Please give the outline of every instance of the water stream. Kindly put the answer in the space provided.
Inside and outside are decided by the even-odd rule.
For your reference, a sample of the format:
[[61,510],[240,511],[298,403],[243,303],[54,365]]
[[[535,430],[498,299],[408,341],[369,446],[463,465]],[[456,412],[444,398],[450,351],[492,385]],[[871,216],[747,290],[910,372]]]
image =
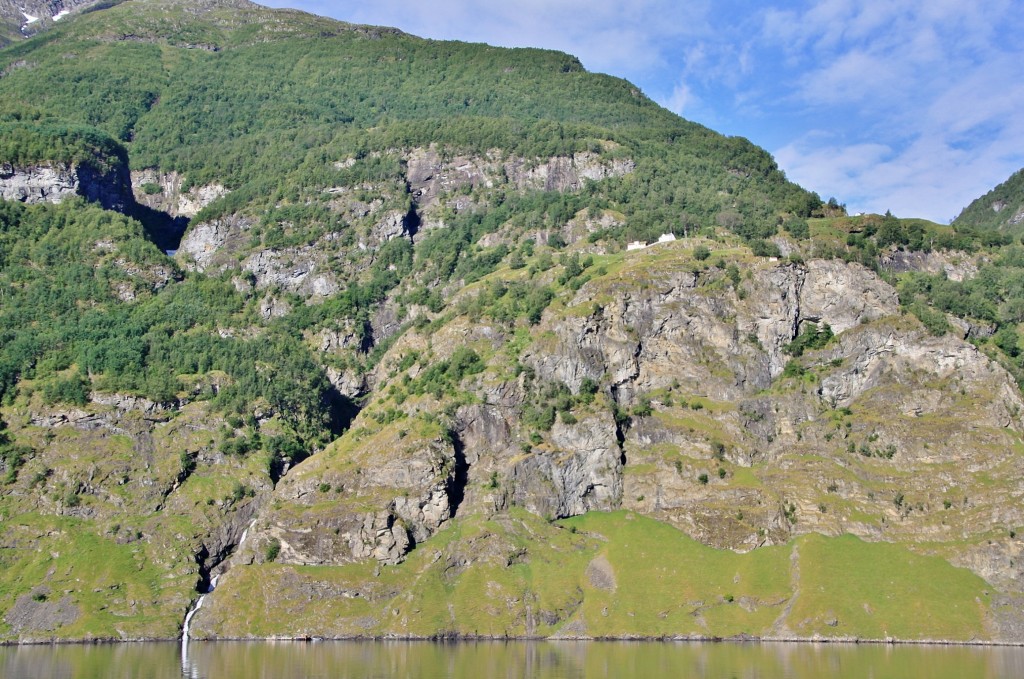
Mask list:
[[[183,624],[181,642],[182,640],[182,650],[181,650],[183,674],[188,677],[190,666],[188,658],[188,648],[190,628],[192,619],[196,613],[203,605],[208,595],[213,592],[216,587],[220,574],[213,577],[207,590],[198,599],[195,604],[187,613]],[[241,547],[246,540],[248,536],[249,531],[257,521],[254,518],[243,531],[238,542],[235,546],[235,550]]]
[[192,618],[202,606],[209,593],[213,592],[220,576],[218,575],[213,577],[207,592],[201,595],[192,609],[187,612],[183,625],[182,636],[182,665],[183,673],[188,676],[189,665],[188,656],[188,648],[190,627]]
[[256,522],[256,519],[253,519],[249,524],[243,531],[240,538],[238,543],[235,548],[236,550],[242,546],[246,539],[248,535],[249,531]]

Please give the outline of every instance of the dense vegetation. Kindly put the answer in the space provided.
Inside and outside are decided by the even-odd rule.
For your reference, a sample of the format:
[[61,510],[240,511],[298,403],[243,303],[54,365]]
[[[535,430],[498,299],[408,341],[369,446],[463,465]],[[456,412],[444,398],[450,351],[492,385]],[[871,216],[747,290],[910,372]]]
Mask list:
[[225,413],[249,414],[259,402],[286,419],[294,436],[314,446],[330,437],[336,411],[326,377],[300,338],[282,329],[270,328],[254,339],[234,338],[227,330],[251,322],[252,310],[229,283],[197,275],[182,281],[176,265],[145,238],[140,224],[126,217],[76,200],[57,206],[0,202],[0,396],[7,403],[15,397],[19,380],[26,397],[38,391],[46,403],[85,405],[92,390],[138,394],[158,403],[176,406],[181,400],[210,399]]
[[[22,121],[18,113],[12,113],[6,116],[0,111],[0,162],[18,166],[55,162],[59,163],[89,166],[99,171],[104,172],[115,166],[127,167],[127,154],[123,146],[97,129],[84,126],[68,126],[47,121]],[[14,119],[5,121],[5,117]]]
[[[613,141],[621,154],[644,159],[635,178],[609,189],[602,198],[625,209],[637,234],[685,219],[711,226],[717,219],[743,232],[763,236],[774,232],[780,208],[807,216],[821,201],[785,181],[770,156],[745,140],[721,136],[662,110],[624,80],[586,73],[575,58],[559,53],[532,49],[506,50],[477,45],[426,41],[391,32],[370,34],[341,24],[315,25],[325,37],[311,42],[280,31],[273,42],[250,45],[246,26],[221,27],[217,36],[196,36],[211,26],[178,10],[129,3],[84,17],[0,54],[0,67],[31,61],[31,67],[14,68],[0,83],[0,92],[9,109],[30,111],[68,123],[94,126],[127,144],[133,166],[182,171],[196,185],[216,180],[247,195],[273,200],[298,199],[304,187],[324,186],[324,160],[364,156],[373,151],[438,144],[453,151],[483,152],[496,148],[527,158],[563,155]],[[160,39],[123,42],[95,38],[111,34],[166,36]],[[165,43],[225,47],[219,51],[169,48]]]

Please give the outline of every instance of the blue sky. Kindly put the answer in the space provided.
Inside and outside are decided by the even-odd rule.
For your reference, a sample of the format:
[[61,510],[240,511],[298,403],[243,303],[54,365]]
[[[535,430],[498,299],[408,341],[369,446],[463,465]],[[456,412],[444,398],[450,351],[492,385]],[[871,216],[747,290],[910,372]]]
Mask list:
[[578,56],[589,70],[627,78],[664,107],[725,134],[743,136],[770,151],[791,179],[827,198],[835,195],[852,212],[885,212],[947,222],[969,203],[1024,166],[1024,0],[823,0],[816,2],[676,0],[431,0],[376,0],[372,2],[327,2],[315,0],[263,0],[261,4],[299,9],[352,22],[392,26],[422,37],[558,49]]

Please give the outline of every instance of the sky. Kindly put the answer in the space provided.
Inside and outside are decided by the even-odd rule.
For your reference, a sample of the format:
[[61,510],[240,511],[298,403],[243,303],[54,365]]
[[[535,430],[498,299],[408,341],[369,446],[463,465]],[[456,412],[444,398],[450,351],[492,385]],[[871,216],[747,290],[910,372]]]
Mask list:
[[1024,165],[1024,0],[828,0],[812,1],[744,0],[377,0],[371,2],[300,0],[258,0],[269,7],[290,7],[355,23],[392,26],[421,37],[560,50],[578,56],[588,70],[627,78],[663,107],[724,134],[743,136],[772,153],[788,178],[826,198],[835,197],[852,213],[891,211],[900,217],[922,217],[946,224],[965,207]]

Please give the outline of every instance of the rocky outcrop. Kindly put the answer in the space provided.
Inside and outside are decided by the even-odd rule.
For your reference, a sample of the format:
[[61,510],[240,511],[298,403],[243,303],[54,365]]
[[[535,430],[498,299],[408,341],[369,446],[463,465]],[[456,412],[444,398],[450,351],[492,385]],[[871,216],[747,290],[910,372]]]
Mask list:
[[244,275],[235,285],[241,289],[272,287],[306,296],[325,297],[336,293],[340,288],[337,277],[331,270],[329,263],[336,250],[334,234],[328,234],[311,245],[276,249],[270,248],[253,250],[250,232],[255,225],[252,219],[236,215],[231,215],[191,226],[182,239],[178,253],[186,267],[199,271],[220,271],[240,268]]
[[575,191],[582,187],[585,182],[620,176],[631,173],[635,167],[635,163],[629,159],[603,160],[600,155],[590,152],[582,152],[569,157],[555,157],[540,163],[523,159],[512,158],[504,164],[503,169],[510,182],[520,189],[539,189],[547,191]]
[[861,266],[829,261],[813,261],[806,266],[782,265],[757,268],[741,292],[709,291],[723,282],[724,272],[711,269],[697,274],[682,269],[646,267],[635,272],[646,279],[642,288],[610,289],[602,285],[585,286],[571,303],[575,308],[590,309],[592,313],[545,319],[544,325],[556,338],[538,343],[524,357],[538,374],[563,383],[576,391],[584,378],[607,381],[617,400],[632,404],[635,395],[678,383],[697,393],[735,400],[768,386],[790,360],[785,347],[799,334],[802,323],[828,323],[836,333],[897,312],[898,301],[894,290]]
[[897,274],[912,271],[926,272],[932,274],[943,274],[951,280],[960,281],[972,278],[978,273],[978,264],[969,254],[962,252],[934,251],[929,252],[894,249],[879,256],[879,263],[882,268]]
[[610,413],[599,413],[570,425],[559,422],[554,425],[550,437],[550,446],[531,448],[528,453],[512,461],[505,478],[507,501],[513,505],[524,507],[538,516],[556,518],[575,516],[594,510],[609,510],[619,507],[622,498],[623,472],[623,455],[617,441],[616,425]]
[[185,233],[178,252],[191,258],[190,264],[198,271],[205,271],[219,263],[223,265],[249,244],[248,232],[254,225],[253,220],[240,216],[231,215],[194,225]]
[[[388,565],[400,562],[414,545],[427,539],[453,516],[461,490],[457,487],[459,462],[453,445],[443,438],[425,438],[397,428],[390,428],[373,438],[373,443],[345,455],[336,450],[302,464],[282,482],[274,496],[283,508],[262,515],[255,527],[254,550],[272,543],[279,545],[278,562],[302,564],[341,564],[370,557]],[[260,558],[259,554],[251,552],[242,559]]]
[[206,206],[229,193],[228,189],[217,183],[201,186],[193,186],[183,191],[184,178],[176,172],[163,172],[153,169],[131,171],[131,182],[135,200],[141,204],[168,215],[173,218],[182,217],[191,218]]
[[322,257],[315,246],[303,248],[287,248],[279,251],[267,250],[258,252],[246,259],[243,265],[244,270],[252,274],[258,288],[273,287],[310,296],[326,297],[338,292],[340,288],[335,276],[326,269]]
[[72,196],[81,196],[90,201],[99,203],[106,209],[125,211],[133,204],[126,169],[117,166],[102,173],[87,165],[47,164],[17,167],[9,163],[0,163],[0,197],[4,200],[32,203],[46,202],[59,203]]
[[894,289],[862,267],[835,260],[812,260],[806,264],[806,277],[799,291],[799,322],[826,322],[837,335],[856,326],[898,313],[899,301]]
[[529,159],[513,156],[507,157],[496,151],[481,157],[460,156],[445,158],[437,148],[413,149],[407,156],[407,176],[411,195],[420,208],[426,210],[436,205],[439,197],[456,193],[462,188],[491,187],[501,184],[510,184],[520,190],[571,191],[578,190],[586,181],[598,181],[627,174],[634,170],[636,164],[630,159],[605,159],[593,152],[578,153],[572,156],[554,157],[546,159]]

